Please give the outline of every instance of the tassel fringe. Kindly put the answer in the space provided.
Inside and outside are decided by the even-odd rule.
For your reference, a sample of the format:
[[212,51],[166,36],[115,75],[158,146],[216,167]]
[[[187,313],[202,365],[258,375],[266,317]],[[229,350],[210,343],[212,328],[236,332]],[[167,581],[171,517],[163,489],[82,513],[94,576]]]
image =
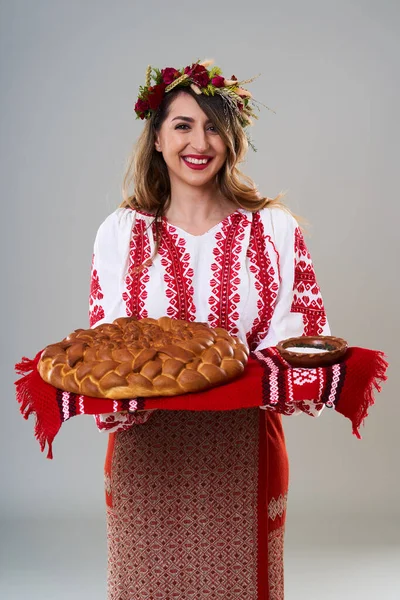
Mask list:
[[37,366],[43,351],[41,349],[37,354],[33,360],[23,356],[22,361],[15,365],[15,370],[18,374],[23,375],[20,379],[14,382],[16,387],[16,399],[20,406],[20,411],[23,417],[27,420],[31,414],[35,414],[34,436],[39,443],[42,452],[44,451],[47,443],[48,447],[48,451],[47,458],[53,459],[52,446],[54,435],[44,432],[40,422],[38,401],[35,392],[35,379],[40,376],[37,370]]
[[[362,439],[359,430],[361,426],[364,426],[364,422],[369,413],[369,408],[374,405],[374,390],[381,392],[381,383],[387,380],[386,372],[388,365],[385,354],[380,351],[369,351],[373,356],[369,369],[369,374],[363,386],[364,390],[362,398],[355,397],[351,394],[347,393],[347,402],[339,400],[335,410],[351,420],[352,424],[352,432],[358,439]],[[357,373],[353,373],[353,377],[357,377]]]
[[383,352],[377,351],[376,353],[375,362],[372,375],[365,390],[364,397],[364,401],[360,406],[352,422],[353,428],[353,433],[358,439],[362,439],[359,430],[368,415],[369,408],[375,403],[373,393],[375,388],[376,392],[381,392],[381,383],[387,380],[386,371],[388,367],[388,363]]
[[23,357],[20,362],[15,365],[15,371],[19,374],[24,376],[14,382],[16,386],[16,392],[17,400],[20,405],[20,411],[24,418],[28,419],[29,415],[34,411],[34,399],[30,391],[31,387],[30,383],[33,373],[37,371],[37,367],[42,351],[39,351],[33,360],[26,357]]
[[19,374],[27,374],[31,372],[36,369],[42,353],[44,351],[40,350],[37,354],[34,359],[30,359],[26,357],[22,357],[21,362],[15,365],[15,371]]

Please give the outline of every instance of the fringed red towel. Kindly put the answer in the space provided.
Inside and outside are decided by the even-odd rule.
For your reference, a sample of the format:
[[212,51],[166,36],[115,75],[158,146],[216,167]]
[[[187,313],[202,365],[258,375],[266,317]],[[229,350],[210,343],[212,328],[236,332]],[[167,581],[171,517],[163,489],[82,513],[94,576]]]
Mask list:
[[251,353],[244,372],[239,378],[229,383],[206,391],[170,397],[142,398],[116,400],[88,397],[60,390],[43,381],[37,369],[42,351],[38,352],[33,360],[23,357],[21,362],[15,365],[16,373],[23,375],[16,383],[16,395],[22,414],[26,420],[32,412],[36,415],[35,436],[38,440],[42,451],[48,443],[48,458],[52,458],[52,443],[63,422],[76,415],[83,414],[102,414],[114,412],[153,409],[176,410],[230,410],[242,408],[259,407],[290,415],[300,410],[313,416],[325,406],[332,408],[351,420],[353,433],[360,439],[359,428],[368,414],[369,407],[374,404],[373,390],[381,391],[380,382],[387,380],[386,373],[388,365],[383,352],[351,347],[341,362],[332,366],[314,369],[291,367],[281,356],[275,347]]

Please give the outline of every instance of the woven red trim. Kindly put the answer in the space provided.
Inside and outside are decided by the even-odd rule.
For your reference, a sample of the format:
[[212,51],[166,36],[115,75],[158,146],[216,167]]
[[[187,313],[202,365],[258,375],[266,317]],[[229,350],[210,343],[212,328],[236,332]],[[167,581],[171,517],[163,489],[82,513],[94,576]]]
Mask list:
[[106,486],[105,491],[105,500],[108,507],[112,508],[113,504],[112,493],[111,481],[112,473],[112,462],[114,453],[115,443],[115,433],[110,433],[109,435],[106,456],[105,462],[104,469],[105,480],[109,482],[109,487]]
[[257,581],[258,600],[268,600],[269,596],[268,565],[268,513],[267,486],[269,478],[268,443],[267,445],[267,422],[266,415],[260,410],[259,421],[259,445],[258,468],[258,504],[257,508],[258,534],[258,542]]

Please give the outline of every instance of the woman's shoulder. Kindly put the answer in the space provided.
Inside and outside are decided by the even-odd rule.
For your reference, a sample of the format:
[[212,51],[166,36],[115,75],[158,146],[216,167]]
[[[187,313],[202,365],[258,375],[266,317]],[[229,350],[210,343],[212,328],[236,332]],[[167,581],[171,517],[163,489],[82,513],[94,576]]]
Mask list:
[[126,241],[130,237],[130,233],[135,222],[135,211],[129,208],[118,207],[103,220],[99,226],[96,235],[96,243],[102,247],[117,248]]
[[299,223],[290,211],[290,210],[285,207],[277,206],[268,206],[267,206],[259,210],[258,212],[263,223],[265,231],[265,233],[272,233],[275,238],[280,238],[285,237],[288,235],[293,235],[294,232],[299,225]]
[[126,223],[133,220],[135,217],[135,211],[128,207],[124,208],[118,207],[111,213],[101,222],[100,227],[104,229],[117,227],[122,226]]
[[99,227],[99,232],[112,234],[133,226],[136,218],[136,211],[129,207],[118,207],[104,219],[101,223]]

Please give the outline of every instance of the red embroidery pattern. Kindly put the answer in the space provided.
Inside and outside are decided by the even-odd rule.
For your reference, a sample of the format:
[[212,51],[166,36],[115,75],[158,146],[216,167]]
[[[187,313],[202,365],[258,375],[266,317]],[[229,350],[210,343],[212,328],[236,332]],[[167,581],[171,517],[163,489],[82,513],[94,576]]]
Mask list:
[[321,335],[323,332],[323,327],[327,321],[319,286],[316,281],[316,277],[311,258],[306,246],[301,230],[296,227],[295,236],[295,258],[294,293],[291,312],[303,313],[304,332],[303,335]]
[[100,431],[124,431],[136,424],[143,424],[149,419],[153,411],[151,409],[146,411],[140,411],[136,413],[132,412],[120,412],[107,415],[103,421],[102,415],[96,413],[94,416],[97,427]]
[[90,327],[93,327],[97,322],[105,317],[104,309],[101,306],[97,305],[90,310],[89,319],[89,323]]
[[91,274],[90,297],[90,305],[92,305],[95,299],[102,299],[103,295],[99,281],[97,270],[93,268],[94,264],[94,253],[92,257]]
[[194,291],[192,280],[194,272],[190,265],[190,255],[186,248],[186,243],[185,239],[179,236],[175,227],[163,221],[162,237],[159,249],[159,253],[161,257],[161,264],[165,269],[164,280],[167,284],[166,295],[169,300],[169,305],[166,312],[170,318],[186,320],[191,321],[195,321],[196,308],[193,301]]
[[133,228],[130,242],[128,274],[125,279],[125,291],[122,296],[126,306],[126,312],[127,316],[135,316],[138,318],[148,318],[148,312],[144,307],[148,293],[146,289],[146,285],[150,279],[147,266],[140,272],[136,273],[135,269],[144,263],[151,255],[150,244],[147,236],[145,232],[146,223],[144,220],[137,217]]
[[244,214],[233,213],[231,218],[224,223],[221,230],[215,234],[215,245],[213,252],[215,259],[211,266],[212,277],[210,281],[211,289],[211,294],[208,300],[210,311],[208,322],[211,327],[223,327],[232,335],[236,335],[239,331],[235,323],[239,320],[239,314],[236,307],[240,301],[240,295],[237,291],[240,283],[239,273],[240,267],[240,253],[242,249],[241,243],[245,236],[244,226],[248,220]]
[[95,304],[95,300],[99,300],[103,299],[103,295],[99,280],[99,277],[96,269],[94,269],[94,252],[92,256],[91,271],[90,296],[89,299],[89,324],[91,328],[100,320],[105,317],[104,310],[101,305]]
[[278,291],[278,286],[275,276],[275,272],[266,248],[266,239],[270,243],[272,248],[276,252],[275,248],[270,237],[265,235],[262,221],[258,212],[254,213],[250,236],[250,243],[247,252],[247,257],[250,261],[249,271],[255,275],[255,289],[257,290],[259,298],[257,301],[258,314],[254,321],[251,329],[247,336],[247,342],[251,351],[255,349],[261,341],[267,334],[273,313]]

